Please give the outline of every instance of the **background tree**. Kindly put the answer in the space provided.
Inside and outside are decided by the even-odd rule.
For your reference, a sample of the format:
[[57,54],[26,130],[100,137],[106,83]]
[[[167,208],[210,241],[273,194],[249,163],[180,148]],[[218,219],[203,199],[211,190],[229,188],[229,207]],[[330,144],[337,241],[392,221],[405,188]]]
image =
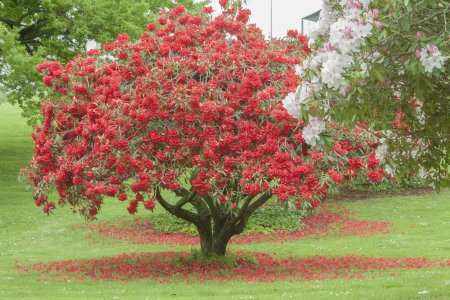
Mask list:
[[6,94],[8,99],[12,103],[20,105],[29,123],[35,123],[39,117],[39,111],[40,101],[45,93],[39,76],[36,70],[36,64],[46,60],[56,60],[65,62],[74,57],[77,53],[84,52],[88,41],[93,41],[101,43],[115,39],[120,32],[127,32],[131,39],[137,39],[147,23],[155,19],[158,13],[162,10],[173,7],[178,3],[183,4],[190,12],[197,12],[203,4],[188,0],[171,1],[167,0],[150,1],[146,0],[129,1],[123,0],[101,0],[97,1],[79,0],[7,0],[0,2],[0,25],[8,31],[0,37],[0,69],[2,70],[0,82],[1,93]]
[[[377,160],[370,157],[370,137],[366,137],[362,128],[354,132],[335,128],[336,149],[328,153],[310,150],[304,138],[312,144],[323,125],[305,128],[283,108],[280,99],[294,91],[298,83],[294,67],[309,50],[306,38],[295,31],[289,32],[289,40],[266,41],[260,29],[247,23],[251,11],[235,6],[211,20],[211,8],[206,7],[200,16],[192,16],[179,6],[159,18],[159,24],[147,24],[147,31],[133,44],[125,34],[120,34],[117,40],[103,45],[104,51],[90,50],[87,58],[79,56],[62,67],[58,62],[42,63],[38,68],[45,73],[43,82],[52,88],[51,101],[42,103],[44,122],[33,134],[36,152],[25,174],[33,187],[35,203],[48,213],[56,206],[48,197],[55,186],[59,194],[59,205],[70,205],[74,210],[92,220],[100,210],[105,196],[114,197],[121,201],[129,201],[128,211],[135,214],[141,202],[146,209],[152,210],[157,202],[170,213],[195,225],[200,236],[202,253],[224,255],[228,242],[232,236],[243,232],[250,216],[273,196],[292,207],[317,207],[328,192],[347,177],[351,177],[368,168],[367,175],[377,182],[384,175]],[[362,142],[358,144],[352,140],[358,136]]]
[[[7,30],[6,26],[0,23],[0,40],[2,40],[3,36],[5,36],[7,32]],[[5,96],[2,88],[2,84],[0,82],[0,104],[6,100],[6,96]],[[3,73],[0,73],[1,76],[3,76]],[[6,71],[1,71],[4,72]]]
[[317,32],[314,33],[316,38],[315,50],[298,71],[304,79],[298,91],[298,99],[288,104],[298,108],[290,111],[298,117],[307,118],[311,114],[321,118],[325,117],[346,124],[353,124],[359,120],[368,120],[372,129],[379,137],[381,142],[377,152],[379,158],[385,160],[391,172],[400,178],[412,174],[419,174],[430,183],[434,183],[437,187],[450,185],[449,174],[450,148],[450,95],[448,66],[449,44],[449,2],[440,0],[420,1],[386,1],[382,0],[364,1],[344,1],[326,0],[324,4]]

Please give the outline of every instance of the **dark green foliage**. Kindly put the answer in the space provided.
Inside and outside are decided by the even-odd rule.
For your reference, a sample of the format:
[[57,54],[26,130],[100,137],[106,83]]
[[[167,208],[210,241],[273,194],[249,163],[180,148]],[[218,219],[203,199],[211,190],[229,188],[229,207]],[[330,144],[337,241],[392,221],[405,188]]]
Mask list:
[[172,215],[166,212],[157,214],[151,216],[152,224],[156,230],[165,233],[175,233],[186,234],[197,237],[198,233],[194,225]]
[[415,188],[425,187],[426,185],[424,180],[417,176],[411,176],[407,177],[401,177],[398,181],[394,181],[390,179],[384,178],[380,183],[370,182],[356,182],[358,181],[348,183],[347,188],[351,190],[358,191],[383,191],[399,192],[406,189]]
[[[278,205],[266,205],[257,210],[250,218],[244,234],[257,233],[272,233],[276,231],[286,231],[290,232],[302,229],[303,228],[303,224],[302,220],[306,213],[305,211],[298,210],[286,209],[282,206]],[[195,227],[195,226],[179,218],[177,218],[167,213],[159,213],[151,216],[152,223],[155,229],[161,232],[168,233],[178,233],[187,234],[193,236],[199,235]]]
[[291,232],[299,230],[303,228],[303,218],[306,214],[306,211],[293,209],[288,209],[283,206],[277,205],[268,205],[263,207],[256,211],[251,217],[249,221],[249,226],[246,231],[249,233],[271,233],[279,230],[284,231]]

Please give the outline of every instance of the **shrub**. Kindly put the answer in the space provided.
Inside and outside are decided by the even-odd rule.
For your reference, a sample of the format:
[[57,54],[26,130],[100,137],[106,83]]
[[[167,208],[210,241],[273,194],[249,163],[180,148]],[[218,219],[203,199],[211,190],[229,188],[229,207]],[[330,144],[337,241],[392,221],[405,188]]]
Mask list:
[[[190,16],[182,6],[160,15],[159,24],[148,24],[139,41],[131,43],[126,34],[120,34],[116,41],[103,45],[103,50],[90,50],[87,57],[79,56],[62,67],[58,62],[49,62],[39,65],[38,69],[46,74],[42,79],[52,90],[52,100],[42,104],[43,123],[33,134],[36,152],[26,172],[34,191],[35,203],[48,213],[57,206],[47,196],[55,186],[59,195],[58,205],[69,205],[88,219],[93,219],[100,212],[104,196],[115,197],[120,201],[129,201],[128,212],[134,214],[141,203],[147,210],[153,210],[156,202],[173,215],[193,224],[200,235],[202,254],[224,255],[230,237],[243,232],[251,215],[274,195],[280,202],[296,203],[300,207],[317,207],[330,191],[346,177],[351,178],[367,169],[367,155],[372,147],[370,141],[357,145],[352,136],[361,134],[335,129],[338,146],[334,152],[326,153],[310,149],[305,140],[313,141],[326,127],[321,123],[306,126],[290,115],[282,105],[281,99],[295,90],[299,80],[294,68],[309,51],[306,38],[297,32],[289,31],[289,39],[266,41],[259,29],[247,23],[251,11],[234,5],[213,20],[211,16],[212,9],[206,7],[200,16]],[[379,180],[383,171],[370,169],[373,178]],[[177,201],[168,200],[168,193],[174,194]],[[189,203],[194,211],[185,208]]]

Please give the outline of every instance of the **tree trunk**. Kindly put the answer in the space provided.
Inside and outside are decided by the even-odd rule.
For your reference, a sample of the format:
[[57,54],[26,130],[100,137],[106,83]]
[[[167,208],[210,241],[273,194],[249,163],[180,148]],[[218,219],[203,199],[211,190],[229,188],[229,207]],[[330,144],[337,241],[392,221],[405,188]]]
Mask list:
[[[199,234],[201,245],[201,251],[203,255],[208,256],[212,255],[225,256],[227,245],[232,236],[243,232],[250,216],[253,212],[264,204],[272,195],[270,190],[266,192],[252,202],[255,196],[251,195],[247,197],[236,215],[232,216],[222,212],[220,207],[216,207],[214,201],[209,197],[200,198],[196,196],[196,192],[182,189],[176,194],[181,197],[175,205],[171,204],[165,200],[161,194],[159,187],[155,193],[157,201],[171,214],[195,225]],[[191,203],[195,208],[197,213],[192,212],[183,208],[186,203]]]
[[203,255],[208,256],[212,254],[213,252],[213,244],[214,246],[213,240],[212,231],[197,227],[197,231],[198,229],[200,239],[201,247],[201,251]]
[[224,256],[226,253],[227,246],[229,241],[229,239],[225,239],[221,240],[220,239],[216,239],[213,246],[213,254],[220,256]]
[[219,233],[213,232],[211,226],[200,226],[202,227],[196,226],[199,233],[201,249],[202,254],[206,256],[216,255],[219,256],[225,256],[228,243],[232,236],[230,229],[228,226],[222,229]]
[[220,239],[214,238],[210,236],[206,236],[200,235],[201,245],[201,251],[203,255],[208,256],[215,255],[220,256],[224,256],[226,253],[226,251],[229,239]]

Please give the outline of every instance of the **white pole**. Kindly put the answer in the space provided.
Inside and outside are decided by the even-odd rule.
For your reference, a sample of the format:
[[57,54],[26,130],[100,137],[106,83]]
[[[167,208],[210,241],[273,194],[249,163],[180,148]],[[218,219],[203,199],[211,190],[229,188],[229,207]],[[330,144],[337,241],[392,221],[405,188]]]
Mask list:
[[273,2],[274,1],[270,0],[270,37],[272,40],[273,36]]

